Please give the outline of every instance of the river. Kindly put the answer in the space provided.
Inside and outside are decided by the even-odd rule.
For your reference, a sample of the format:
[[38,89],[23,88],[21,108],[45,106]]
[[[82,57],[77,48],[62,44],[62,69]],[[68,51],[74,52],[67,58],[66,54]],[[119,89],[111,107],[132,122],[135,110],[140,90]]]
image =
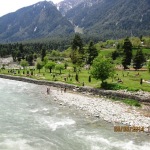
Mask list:
[[44,86],[37,85],[18,81],[14,81],[5,79],[0,79],[0,150],[150,150],[150,136],[143,132],[137,133],[124,133],[114,132],[114,128],[113,125],[97,118],[92,117],[83,115],[82,112],[75,110],[75,108],[71,108],[62,106],[55,103],[50,95],[46,95],[46,90]]

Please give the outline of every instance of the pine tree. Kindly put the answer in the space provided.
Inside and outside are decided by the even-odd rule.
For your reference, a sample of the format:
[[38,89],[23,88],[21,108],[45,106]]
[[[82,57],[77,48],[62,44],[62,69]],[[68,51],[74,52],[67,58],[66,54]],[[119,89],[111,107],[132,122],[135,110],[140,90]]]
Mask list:
[[42,62],[43,61],[45,56],[46,56],[46,52],[45,48],[42,48],[41,57]]
[[132,57],[132,44],[129,39],[130,38],[126,38],[124,42],[123,48],[124,50],[124,56],[122,62],[122,66],[123,64],[124,69],[128,69],[128,65],[132,64],[131,63]]
[[77,50],[78,48],[79,52],[80,53],[84,53],[83,50],[83,43],[81,38],[79,34],[76,34],[73,40],[72,45],[72,50]]
[[19,44],[19,51],[22,53],[24,53],[24,49],[22,44],[23,43]]
[[87,53],[88,57],[87,58],[87,64],[90,64],[91,65],[95,57],[96,58],[98,56],[98,52],[95,46],[94,47],[94,43],[91,41],[88,48]]
[[145,58],[143,53],[142,50],[143,49],[138,49],[136,54],[133,60],[133,68],[137,70],[138,69],[142,68],[144,61],[145,63]]
[[76,34],[73,40],[72,44],[71,48],[72,46],[72,50],[70,56],[73,64],[81,65],[82,64],[84,59],[83,60],[84,54],[83,43],[81,37],[77,34]]
[[29,54],[28,56],[27,54],[26,60],[28,61],[29,65],[32,65],[33,63],[33,54]]

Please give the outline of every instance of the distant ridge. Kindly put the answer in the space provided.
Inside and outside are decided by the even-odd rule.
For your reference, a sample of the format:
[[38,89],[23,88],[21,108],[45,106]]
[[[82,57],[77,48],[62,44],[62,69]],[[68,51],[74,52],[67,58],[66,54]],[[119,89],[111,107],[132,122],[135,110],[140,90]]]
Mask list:
[[27,7],[22,8],[15,12],[7,14],[7,15],[0,17],[0,42],[13,42],[33,39],[52,38],[56,39],[58,37],[63,39],[75,33],[75,31],[82,33],[84,37],[89,39],[91,38],[99,40],[100,39],[112,39],[123,38],[127,36],[139,36],[141,35],[146,36],[150,36],[150,0],[65,0],[55,5],[53,2],[43,1]]

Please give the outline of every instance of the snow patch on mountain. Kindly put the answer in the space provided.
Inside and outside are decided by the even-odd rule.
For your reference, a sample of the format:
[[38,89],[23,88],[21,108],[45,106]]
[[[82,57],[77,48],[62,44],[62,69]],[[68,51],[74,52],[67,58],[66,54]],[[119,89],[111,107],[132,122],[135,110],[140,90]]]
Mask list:
[[34,30],[35,33],[37,31],[37,27],[35,27]]
[[57,9],[64,15],[71,9],[73,8],[84,1],[85,0],[64,0],[56,4]]

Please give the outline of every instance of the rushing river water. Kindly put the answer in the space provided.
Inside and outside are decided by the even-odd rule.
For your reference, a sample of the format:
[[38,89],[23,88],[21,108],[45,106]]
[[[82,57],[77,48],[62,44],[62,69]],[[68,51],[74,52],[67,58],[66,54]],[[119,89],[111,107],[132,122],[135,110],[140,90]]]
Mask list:
[[72,108],[61,106],[56,103],[52,100],[51,95],[47,96],[43,91],[46,91],[46,89],[43,90],[44,86],[41,86],[22,82],[3,79],[0,79],[0,150],[146,150],[150,149],[150,137],[144,133],[118,133],[114,132],[114,129],[112,124],[106,122],[96,118],[86,117],[80,112],[77,111]]

